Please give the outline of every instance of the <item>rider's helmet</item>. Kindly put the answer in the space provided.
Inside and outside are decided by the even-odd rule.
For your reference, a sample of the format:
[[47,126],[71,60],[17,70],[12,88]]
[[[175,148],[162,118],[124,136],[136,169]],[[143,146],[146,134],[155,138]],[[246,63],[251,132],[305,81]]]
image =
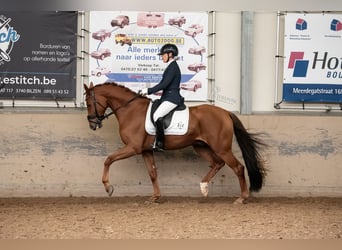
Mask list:
[[176,45],[172,44],[164,44],[161,48],[159,53],[158,54],[158,55],[162,55],[166,53],[172,53],[173,58],[174,57],[178,56],[178,49]]

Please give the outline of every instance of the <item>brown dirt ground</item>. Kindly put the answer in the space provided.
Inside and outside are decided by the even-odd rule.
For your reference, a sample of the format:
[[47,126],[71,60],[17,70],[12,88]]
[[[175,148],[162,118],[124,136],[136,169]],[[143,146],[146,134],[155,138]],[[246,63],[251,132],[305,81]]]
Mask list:
[[271,198],[252,197],[247,204],[232,205],[234,198],[212,197],[206,198],[172,197],[162,197],[159,204],[149,204],[143,203],[148,197],[120,197],[104,198],[70,197],[68,198],[0,198],[0,239],[340,239],[342,235],[342,198],[317,197],[313,198],[287,198],[283,197]]

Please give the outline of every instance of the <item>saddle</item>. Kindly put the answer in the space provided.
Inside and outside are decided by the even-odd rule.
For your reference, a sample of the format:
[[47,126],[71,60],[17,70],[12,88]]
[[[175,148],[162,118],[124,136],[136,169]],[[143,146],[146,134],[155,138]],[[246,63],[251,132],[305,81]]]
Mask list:
[[[186,108],[186,106],[183,101],[183,103],[179,105],[174,109],[167,114],[163,119],[164,128],[168,128],[170,125],[174,112],[177,111],[185,110]],[[151,122],[152,122],[155,127],[156,125],[153,119],[153,115],[154,113],[162,102],[161,101],[160,99],[157,99],[153,101],[152,104],[150,116]]]

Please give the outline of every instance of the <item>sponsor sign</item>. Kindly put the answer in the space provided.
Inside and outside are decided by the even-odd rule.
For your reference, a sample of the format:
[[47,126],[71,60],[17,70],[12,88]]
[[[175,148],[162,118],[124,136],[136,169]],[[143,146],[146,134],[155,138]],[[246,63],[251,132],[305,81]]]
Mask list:
[[[206,12],[193,13],[181,12],[132,12],[94,11],[90,13],[90,29],[91,33],[90,40],[90,81],[96,84],[113,81],[123,85],[135,91],[145,87],[150,87],[158,84],[162,77],[166,64],[162,61],[161,57],[157,55],[161,47],[166,43],[173,43],[179,48],[179,56],[178,63],[180,67],[182,75],[181,84],[181,94],[188,100],[206,100],[207,96],[207,62],[208,40],[207,36],[208,24],[208,16]],[[158,94],[150,96],[152,98],[159,98]]]
[[285,16],[285,30],[284,53],[285,57],[284,68],[283,91],[283,100],[291,102],[323,102],[342,103],[342,52],[341,48],[342,40],[342,15],[330,14],[294,14],[290,13]]
[[0,12],[0,98],[29,99],[40,99],[44,100],[57,99],[73,99],[76,95],[76,43],[77,23],[77,12],[27,12],[23,11],[9,12]]

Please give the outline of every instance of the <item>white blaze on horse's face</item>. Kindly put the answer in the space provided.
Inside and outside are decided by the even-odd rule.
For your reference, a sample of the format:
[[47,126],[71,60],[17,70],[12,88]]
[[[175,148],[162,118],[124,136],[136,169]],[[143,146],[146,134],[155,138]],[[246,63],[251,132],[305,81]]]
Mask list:
[[[99,122],[95,125],[97,126],[95,127],[100,129],[102,126],[102,122]],[[95,130],[96,130],[96,129],[95,128]]]

